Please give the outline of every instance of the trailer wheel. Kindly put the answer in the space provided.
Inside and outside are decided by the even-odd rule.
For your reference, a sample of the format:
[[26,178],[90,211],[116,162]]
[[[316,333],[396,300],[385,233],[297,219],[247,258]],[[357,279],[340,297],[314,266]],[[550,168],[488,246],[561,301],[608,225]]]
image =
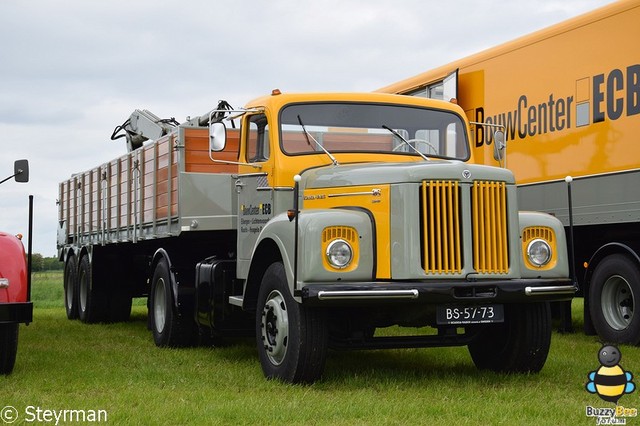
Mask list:
[[280,261],[269,266],[264,274],[259,292],[256,316],[256,332],[258,352],[264,375],[268,378],[294,383],[312,383],[320,377],[324,369],[327,351],[327,328],[324,315],[320,310],[308,308],[296,302],[291,295],[287,283],[284,267]]
[[589,302],[590,312],[594,327],[597,333],[603,341],[614,343],[625,343],[635,345],[640,344],[640,314],[635,312],[635,308],[638,304],[640,295],[640,271],[635,263],[629,257],[619,254],[614,254],[603,259],[596,267],[589,288]]
[[194,326],[190,318],[184,317],[180,317],[176,311],[175,307],[173,292],[171,286],[171,276],[167,261],[165,259],[161,259],[156,266],[154,271],[150,296],[150,311],[149,311],[151,327],[155,344],[159,347],[183,347],[191,345],[194,339]]
[[95,282],[92,277],[92,271],[89,256],[85,255],[81,259],[79,264],[77,284],[78,292],[78,312],[80,320],[85,323],[98,323],[106,320],[106,299],[102,293],[102,289],[99,282]]
[[15,363],[18,345],[19,323],[6,323],[4,324],[0,324],[0,374],[10,374],[13,370]]
[[552,324],[550,308],[548,303],[533,303],[520,305],[505,305],[505,323],[488,325],[481,329],[476,338],[467,347],[476,366],[480,369],[486,369],[498,372],[515,373],[536,373],[542,369],[546,361],[550,346],[552,330]]
[[75,255],[71,255],[67,260],[64,271],[64,296],[66,313],[68,320],[77,319],[79,314],[78,309],[78,293],[77,270],[77,260]]

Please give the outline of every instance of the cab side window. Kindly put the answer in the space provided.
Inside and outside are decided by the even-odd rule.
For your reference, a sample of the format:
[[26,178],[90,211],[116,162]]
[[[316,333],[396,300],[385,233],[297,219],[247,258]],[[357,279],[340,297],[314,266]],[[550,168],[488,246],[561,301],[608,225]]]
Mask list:
[[246,139],[247,143],[246,158],[246,162],[259,162],[266,161],[269,157],[269,128],[266,116],[263,114],[256,114],[248,118],[248,124]]

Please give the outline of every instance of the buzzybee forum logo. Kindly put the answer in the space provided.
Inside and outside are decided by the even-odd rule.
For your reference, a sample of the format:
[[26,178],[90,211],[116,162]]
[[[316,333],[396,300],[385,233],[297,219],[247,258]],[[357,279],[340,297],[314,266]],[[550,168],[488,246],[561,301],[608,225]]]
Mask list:
[[622,355],[618,347],[607,345],[601,348],[598,353],[598,359],[601,365],[598,369],[588,373],[588,381],[585,385],[587,392],[598,395],[604,401],[615,404],[615,407],[598,408],[590,406],[586,406],[586,417],[596,417],[596,424],[626,424],[627,417],[637,417],[638,412],[636,408],[627,408],[618,404],[619,399],[624,395],[633,393],[636,388],[632,373],[624,370],[620,363]]

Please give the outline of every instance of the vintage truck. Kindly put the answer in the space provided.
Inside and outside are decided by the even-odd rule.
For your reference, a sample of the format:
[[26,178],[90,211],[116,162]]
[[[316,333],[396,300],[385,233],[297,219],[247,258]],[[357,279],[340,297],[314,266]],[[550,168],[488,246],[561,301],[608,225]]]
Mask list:
[[[552,337],[549,301],[570,300],[576,290],[570,281],[563,225],[551,215],[518,211],[515,181],[510,170],[472,164],[468,122],[461,108],[453,103],[397,95],[362,93],[286,94],[276,90],[236,111],[222,101],[216,109],[180,124],[137,109],[114,133],[111,139],[126,138],[129,153],[60,183],[58,256],[65,264],[64,289],[68,317],[94,322],[127,320],[133,297],[148,297],[149,326],[157,346],[184,346],[200,341],[217,343],[230,336],[255,335],[264,376],[291,382],[314,382],[323,372],[328,349],[467,346],[477,367],[499,371],[536,372],[544,366]],[[379,332],[395,325],[420,329],[417,333]]]

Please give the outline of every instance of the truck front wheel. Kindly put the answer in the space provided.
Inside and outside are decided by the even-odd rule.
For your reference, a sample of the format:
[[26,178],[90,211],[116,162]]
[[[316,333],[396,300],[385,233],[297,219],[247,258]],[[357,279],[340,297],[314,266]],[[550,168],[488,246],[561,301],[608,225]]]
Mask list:
[[640,272],[637,265],[627,256],[619,254],[614,254],[603,259],[601,263],[596,266],[589,288],[589,299],[590,314],[595,330],[603,341],[614,343],[625,343],[636,345],[640,343],[640,316],[634,312],[640,296]]
[[0,374],[10,374],[13,370],[16,358],[18,344],[19,324],[15,323],[7,323],[5,324],[0,324]]
[[154,271],[150,296],[149,311],[151,327],[153,334],[155,344],[159,347],[183,347],[191,345],[194,339],[194,325],[190,318],[179,316],[175,307],[169,267],[166,259],[161,259],[156,266]]
[[268,378],[294,383],[311,383],[320,378],[323,372],[326,359],[328,340],[326,321],[322,311],[306,307],[296,302],[291,295],[287,283],[286,274],[282,262],[276,262],[268,267],[263,277],[258,297],[256,317],[256,330],[257,344],[260,360],[264,374]]
[[532,303],[520,305],[505,305],[505,323],[488,325],[478,331],[478,335],[467,347],[476,366],[480,369],[486,369],[498,372],[516,373],[539,372],[544,366],[549,351],[552,331],[552,323],[549,303]]

